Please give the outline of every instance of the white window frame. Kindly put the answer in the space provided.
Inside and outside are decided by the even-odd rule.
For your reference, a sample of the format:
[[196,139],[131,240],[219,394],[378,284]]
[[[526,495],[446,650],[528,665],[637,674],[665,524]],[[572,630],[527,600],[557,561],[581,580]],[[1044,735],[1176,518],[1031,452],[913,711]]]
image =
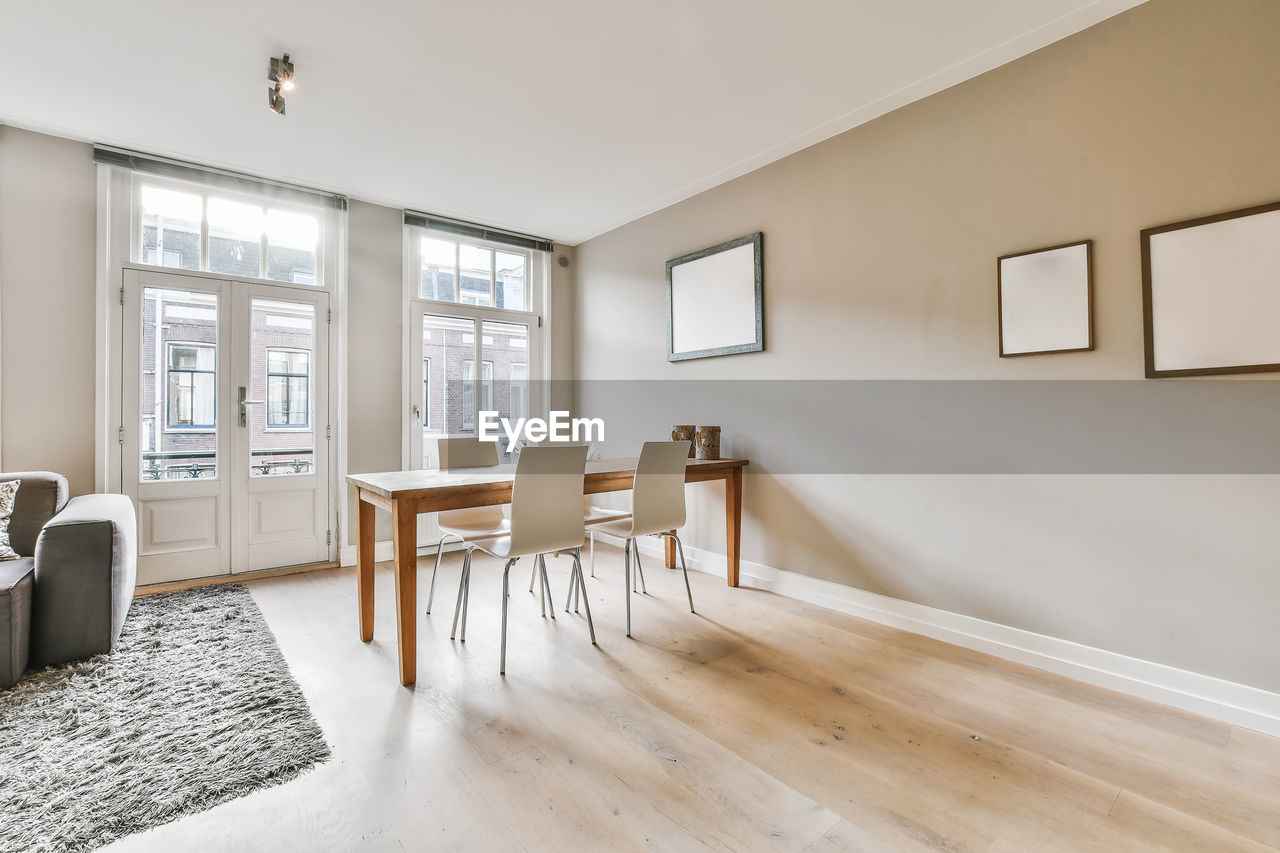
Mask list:
[[[216,432],[216,419],[218,415],[216,403],[217,371],[216,364],[214,370],[184,369],[173,369],[172,364],[172,353],[175,347],[187,347],[217,351],[216,343],[193,341],[171,341],[166,342],[164,353],[163,376],[162,388],[163,394],[163,409],[165,416],[162,431],[166,433],[185,434],[204,434]],[[201,424],[183,425],[170,423],[171,407],[171,376],[173,372],[197,374],[209,374],[214,376],[215,398],[213,407],[215,420],[213,424]],[[191,400],[193,419],[195,410],[194,381]]]
[[[135,267],[165,269],[178,272],[199,272],[229,278],[332,289],[332,282],[325,277],[326,263],[333,263],[328,249],[335,240],[332,216],[326,215],[327,209],[319,205],[310,205],[198,183],[134,172],[130,173],[129,248],[125,262]],[[287,281],[267,278],[269,243],[265,227],[260,238],[259,274],[255,278],[210,270],[210,234],[208,210],[210,197],[260,206],[264,209],[315,215],[319,223],[314,283]],[[141,194],[144,185],[201,197],[201,218],[199,239],[200,265],[196,270],[158,266],[144,262],[142,249],[143,231],[141,209]]]
[[[264,388],[264,430],[273,433],[303,432],[310,433],[313,429],[314,414],[312,404],[314,376],[313,363],[315,354],[310,350],[296,347],[280,346],[264,346],[264,371],[265,375]],[[287,374],[273,373],[270,369],[270,356],[271,352],[302,353],[307,356],[307,423],[303,425],[271,425],[270,420],[270,380],[272,376],[285,376],[296,379],[300,374]]]
[[[420,469],[439,461],[423,459],[422,438],[425,400],[419,401],[425,387],[422,373],[424,365],[422,325],[424,315],[444,316],[473,322],[475,326],[473,361],[480,362],[492,360],[484,356],[483,322],[515,323],[528,327],[528,358],[529,416],[546,418],[548,413],[544,390],[550,377],[549,327],[550,271],[551,254],[416,226],[404,225],[404,316],[403,331],[404,353],[403,402],[405,415],[402,421],[402,465],[405,470]],[[423,236],[486,248],[496,251],[525,254],[527,303],[530,311],[421,298],[419,287],[421,269],[420,240]],[[496,300],[496,260],[491,265],[491,298]],[[461,299],[461,280],[455,282],[456,291]],[[483,394],[476,394],[477,401],[483,399]]]

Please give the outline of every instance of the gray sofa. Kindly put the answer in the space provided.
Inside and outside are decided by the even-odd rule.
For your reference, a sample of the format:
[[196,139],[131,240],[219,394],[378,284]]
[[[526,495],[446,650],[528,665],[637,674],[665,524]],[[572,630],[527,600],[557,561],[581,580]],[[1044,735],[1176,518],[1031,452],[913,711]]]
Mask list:
[[136,519],[132,504],[124,495],[91,494],[68,500],[67,478],[51,472],[0,473],[0,482],[20,480],[9,528],[11,545],[21,558],[0,562],[0,689],[13,685],[26,669],[64,662],[110,651],[120,634],[132,600],[136,581]]

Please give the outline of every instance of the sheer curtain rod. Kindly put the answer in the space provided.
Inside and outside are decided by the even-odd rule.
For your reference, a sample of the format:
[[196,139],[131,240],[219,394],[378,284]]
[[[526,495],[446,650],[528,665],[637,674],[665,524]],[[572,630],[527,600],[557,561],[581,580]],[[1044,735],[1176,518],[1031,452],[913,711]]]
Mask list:
[[289,199],[313,204],[318,203],[344,210],[348,205],[346,196],[235,172],[107,146],[94,145],[94,162],[123,167],[143,173],[221,186],[252,193]]

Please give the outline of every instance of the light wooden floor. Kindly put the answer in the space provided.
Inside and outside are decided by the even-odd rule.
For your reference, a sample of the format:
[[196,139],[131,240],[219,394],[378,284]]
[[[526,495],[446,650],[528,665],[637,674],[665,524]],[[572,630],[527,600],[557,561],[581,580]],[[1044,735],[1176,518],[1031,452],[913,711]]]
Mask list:
[[[420,622],[418,686],[408,690],[397,683],[392,578],[385,565],[377,574],[377,627],[373,644],[358,642],[354,572],[336,569],[259,581],[250,585],[335,752],[333,759],[303,777],[115,844],[110,850],[772,850],[817,851],[1262,850],[1280,847],[1280,741],[759,591],[727,588],[722,579],[692,574],[698,616],[688,613],[680,576],[648,560],[649,596],[634,600],[635,639],[623,637],[620,551],[602,546],[590,591],[600,648],[590,647],[583,618],[562,612],[569,560],[549,560],[558,620],[541,619],[523,561],[514,569],[508,677],[498,677],[499,564],[477,555],[467,644],[448,640],[460,559],[446,557],[433,614]],[[431,563],[423,560],[419,589],[424,608]]]

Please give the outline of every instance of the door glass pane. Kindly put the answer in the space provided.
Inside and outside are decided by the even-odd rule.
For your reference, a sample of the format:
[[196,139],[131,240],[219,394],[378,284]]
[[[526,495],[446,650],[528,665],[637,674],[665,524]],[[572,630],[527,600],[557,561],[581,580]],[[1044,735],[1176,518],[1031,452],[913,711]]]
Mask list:
[[460,303],[482,306],[492,306],[492,251],[488,249],[459,243]]
[[202,213],[202,200],[200,195],[143,185],[140,189],[142,255],[139,259],[142,263],[175,268],[198,270],[201,264],[200,250]]
[[[482,322],[482,340],[483,372],[481,384],[481,411],[498,411],[498,418],[512,421],[529,416],[528,345],[529,332],[527,325],[486,320]],[[514,461],[514,454],[505,454],[506,441],[498,443],[502,462]]]
[[147,287],[142,290],[142,323],[140,393],[140,478],[145,481],[211,478],[217,474],[217,368],[218,307],[216,294]]
[[265,218],[263,209],[257,206],[227,199],[211,198],[208,203],[209,253],[209,271],[244,277],[257,278],[261,276],[261,257]]
[[318,246],[320,229],[318,215],[279,210],[269,210],[266,215],[266,227],[268,250],[266,277],[271,280],[303,284],[316,284]]
[[425,237],[420,240],[420,296],[425,299],[429,299],[452,302],[457,301],[456,287],[457,267],[457,244],[451,241]]
[[424,467],[437,467],[439,463],[438,442],[440,438],[475,434],[473,384],[466,380],[468,373],[474,378],[475,343],[474,334],[475,323],[471,320],[434,315],[422,315],[424,381],[421,425],[422,431]]
[[250,322],[250,354],[251,372],[248,399],[263,402],[247,406],[246,428],[250,431],[250,475],[254,477],[310,474],[314,472],[316,420],[314,400],[315,381],[315,308],[312,304],[262,299],[252,299]]
[[497,307],[518,310],[527,310],[526,265],[526,256],[521,254],[498,251],[495,254],[495,277],[497,301]]

